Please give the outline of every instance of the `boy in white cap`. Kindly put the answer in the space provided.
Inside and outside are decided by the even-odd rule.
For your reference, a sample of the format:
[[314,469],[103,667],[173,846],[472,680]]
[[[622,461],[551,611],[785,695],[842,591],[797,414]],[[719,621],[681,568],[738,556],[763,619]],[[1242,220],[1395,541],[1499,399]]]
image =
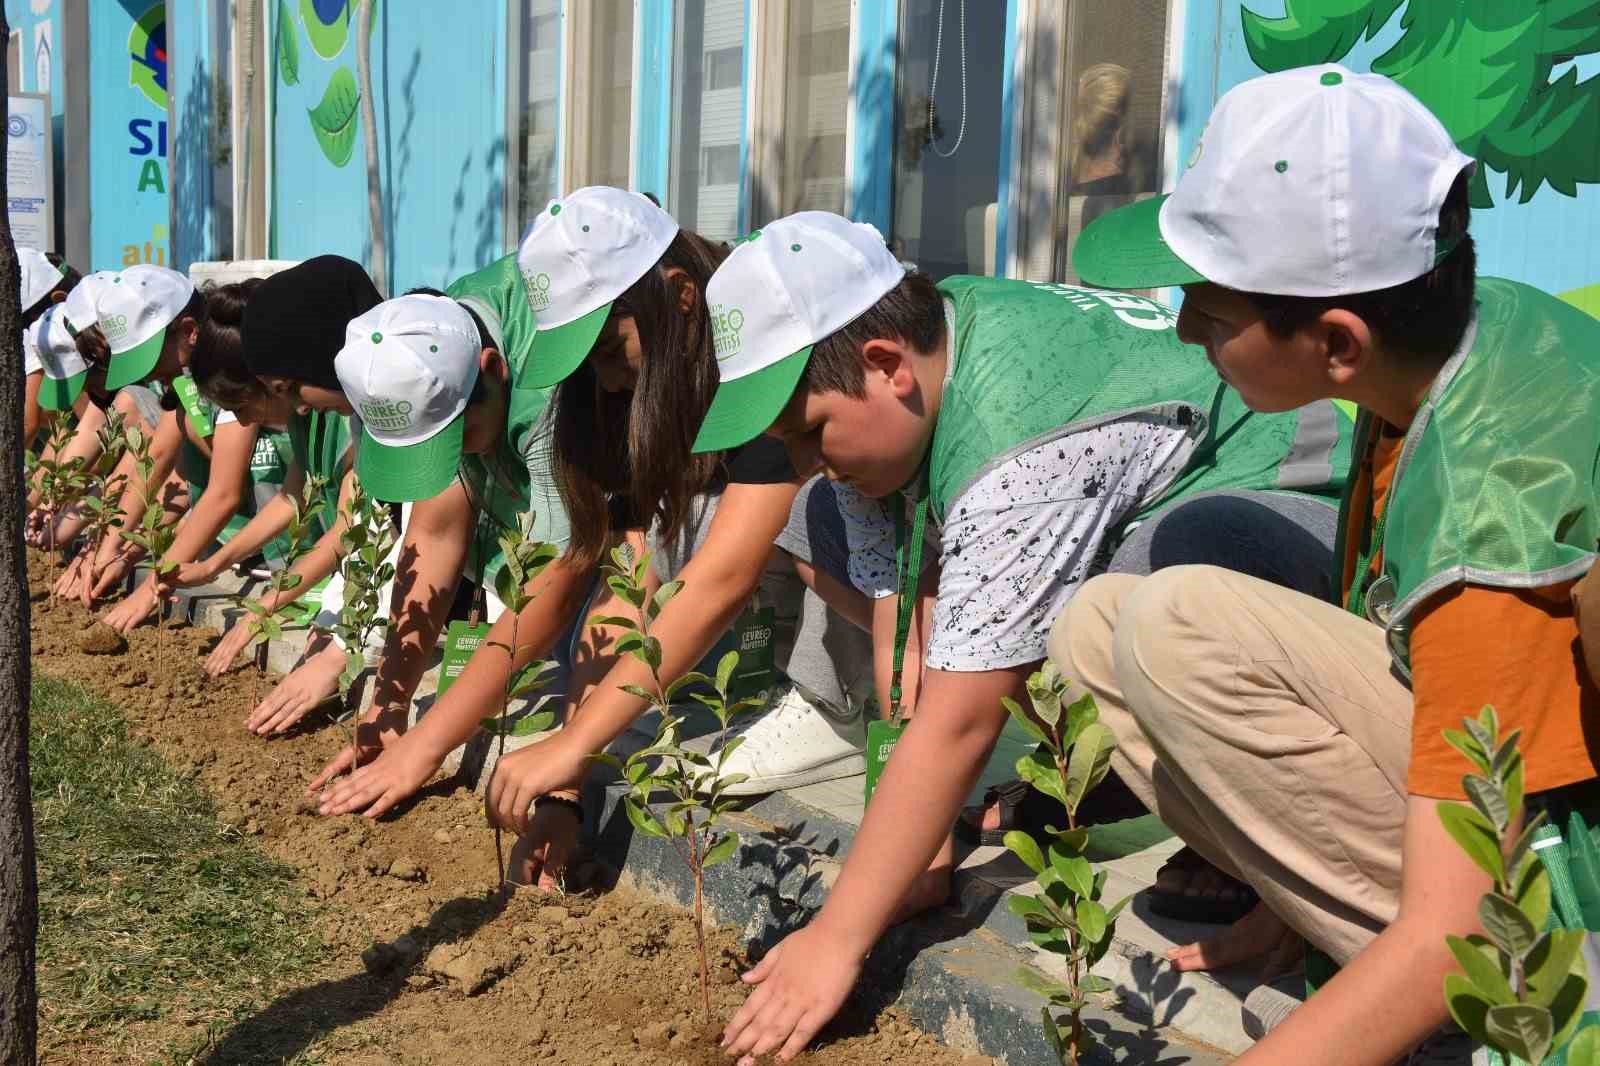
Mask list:
[[[1441,980],[1457,967],[1445,939],[1480,932],[1479,901],[1491,883],[1443,827],[1441,802],[1462,800],[1471,764],[1443,739],[1487,703],[1497,708],[1502,740],[1517,729],[1529,807],[1550,819],[1532,846],[1556,890],[1553,926],[1596,929],[1600,886],[1576,871],[1596,818],[1600,749],[1594,728],[1600,696],[1584,667],[1568,593],[1593,562],[1600,529],[1599,323],[1551,296],[1515,282],[1476,277],[1467,188],[1474,166],[1432,114],[1395,82],[1330,65],[1286,71],[1241,84],[1218,102],[1191,165],[1169,198],[1111,213],[1082,235],[1074,259],[1082,277],[1115,287],[1184,286],[1179,331],[1260,411],[1336,396],[1359,404],[1358,471],[1342,508],[1337,601],[1326,603],[1208,567],[1090,581],[1052,632],[1052,657],[1093,693],[1119,740],[1119,766],[1136,789],[1190,844],[1258,889],[1263,905],[1223,937],[1173,953],[1184,970],[1228,965],[1300,935],[1344,968],[1240,1062],[1378,1066],[1400,1059],[1448,1018]],[[1489,819],[1473,814],[1490,847],[1498,852]]]
[[[800,471],[820,469],[835,482],[851,520],[849,578],[875,601],[873,626],[886,707],[897,702],[899,658],[913,648],[912,606],[921,599],[925,622],[918,709],[879,782],[842,875],[817,920],[782,942],[747,979],[762,985],[728,1028],[727,1046],[736,1053],[798,1052],[841,1003],[867,950],[897,914],[944,899],[950,878],[949,830],[1007,718],[1002,703],[1043,660],[1049,625],[1084,579],[1104,566],[1141,573],[1178,562],[1218,561],[1314,591],[1331,556],[1334,511],[1326,499],[1342,485],[1349,455],[1345,421],[1330,402],[1279,415],[1260,416],[1175,337],[1171,310],[1139,297],[1001,279],[957,277],[939,283],[903,269],[874,229],[823,212],[806,212],[769,224],[737,247],[709,285],[721,383],[695,447],[724,448],[763,432],[781,436]],[[936,529],[936,566],[917,573],[924,532]]]

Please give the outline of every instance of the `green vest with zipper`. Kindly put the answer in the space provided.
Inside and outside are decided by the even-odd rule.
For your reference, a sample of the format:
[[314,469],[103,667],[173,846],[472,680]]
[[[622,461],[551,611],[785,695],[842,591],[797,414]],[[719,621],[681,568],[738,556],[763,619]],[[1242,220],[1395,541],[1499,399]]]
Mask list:
[[[348,417],[335,412],[313,410],[304,415],[295,412],[289,417],[286,434],[293,462],[307,478],[317,476],[325,480],[320,500],[307,500],[309,506],[319,502],[323,505],[314,522],[316,536],[322,536],[337,520],[341,484],[347,468],[346,461],[351,442]],[[310,544],[302,546],[302,551],[310,548]]]
[[[1441,369],[1405,435],[1378,537],[1382,548],[1382,576],[1349,602],[1386,629],[1395,666],[1409,678],[1409,626],[1418,606],[1456,583],[1511,589],[1542,587],[1577,579],[1593,565],[1600,533],[1600,321],[1535,288],[1502,279],[1477,280],[1477,314],[1456,354]],[[1363,444],[1374,423],[1364,414],[1359,429]]]
[[1344,486],[1350,463],[1351,421],[1328,400],[1282,414],[1255,413],[1222,381],[1199,349],[1178,340],[1173,309],[1144,298],[1116,292],[994,278],[952,277],[938,286],[953,307],[951,352],[955,365],[943,392],[929,460],[931,514],[943,522],[948,505],[988,470],[1020,453],[1096,426],[1146,412],[1171,415],[1193,441],[1183,465],[1166,471],[1126,527],[1178,498],[1209,490],[1290,490],[1336,499]]

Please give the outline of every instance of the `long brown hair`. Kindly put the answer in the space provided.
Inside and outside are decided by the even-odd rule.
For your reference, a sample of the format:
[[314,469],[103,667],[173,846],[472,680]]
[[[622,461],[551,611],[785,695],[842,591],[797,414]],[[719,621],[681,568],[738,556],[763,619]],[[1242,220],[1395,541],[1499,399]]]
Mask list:
[[198,343],[191,354],[190,375],[201,392],[225,409],[236,412],[254,399],[267,396],[266,388],[249,370],[244,359],[243,325],[245,310],[251,295],[261,282],[257,277],[203,289],[206,301],[206,315],[200,326]]
[[[557,387],[553,399],[553,470],[572,533],[567,555],[583,565],[596,563],[612,541],[614,520],[640,526],[655,521],[665,536],[675,536],[688,520],[692,500],[711,485],[721,459],[717,454],[692,454],[693,441],[719,381],[704,295],[708,280],[728,253],[726,246],[681,229],[656,265],[621,295],[613,306],[612,316],[633,316],[644,353],[638,382],[632,393],[605,393],[587,360]],[[681,282],[668,277],[669,268],[682,269],[697,288],[696,304],[689,314],[680,312]],[[628,500],[630,514],[612,514],[612,497]]]

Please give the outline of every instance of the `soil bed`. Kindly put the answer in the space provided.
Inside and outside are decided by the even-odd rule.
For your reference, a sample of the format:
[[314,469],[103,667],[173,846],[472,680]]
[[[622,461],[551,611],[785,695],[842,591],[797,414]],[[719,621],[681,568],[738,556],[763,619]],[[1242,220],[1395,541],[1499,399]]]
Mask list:
[[[523,891],[504,901],[498,893],[494,838],[472,793],[441,777],[396,817],[374,823],[354,817],[321,818],[304,798],[304,786],[339,749],[342,734],[320,714],[286,737],[262,741],[244,730],[244,719],[268,686],[251,668],[211,681],[199,667],[216,634],[168,622],[157,666],[153,626],[135,629],[124,652],[81,651],[92,618],[79,604],[34,600],[32,633],[34,669],[77,681],[121,706],[133,735],[198,782],[214,800],[220,820],[293,868],[327,959],[234,1026],[214,1033],[187,1061],[199,1064],[339,1062],[351,1066],[434,1063],[452,1066],[529,1058],[562,1066],[650,1063],[727,1063],[701,1022],[692,920],[685,912],[622,890],[598,891],[605,874],[591,863],[574,870],[572,892],[558,897]],[[849,1006],[805,1061],[848,1066],[895,1064],[986,1066],[991,1060],[945,1049],[892,1008],[871,1017]],[[745,964],[731,929],[712,935],[714,1019],[719,1026],[744,998],[736,977]],[[192,1048],[197,1034],[180,1019],[146,1021],[140,1044]],[[123,1055],[98,1052],[91,1032],[46,1061],[125,1062]],[[47,565],[30,552],[30,579],[41,589]]]

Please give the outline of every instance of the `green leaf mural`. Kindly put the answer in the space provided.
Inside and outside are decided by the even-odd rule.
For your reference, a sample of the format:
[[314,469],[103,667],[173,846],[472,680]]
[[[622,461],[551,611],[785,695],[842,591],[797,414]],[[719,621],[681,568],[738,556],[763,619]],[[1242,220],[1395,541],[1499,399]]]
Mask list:
[[[313,49],[321,58],[331,60],[340,55],[347,42],[354,0],[300,0],[300,11]],[[375,0],[368,26],[369,34],[376,21],[378,4]]]
[[1399,40],[1370,67],[1402,84],[1438,115],[1463,151],[1482,162],[1473,180],[1472,202],[1475,207],[1493,206],[1487,169],[1506,175],[1505,197],[1529,202],[1545,183],[1559,193],[1575,197],[1578,184],[1600,183],[1600,78],[1580,82],[1575,68],[1550,81],[1556,63],[1600,51],[1600,19],[1594,18],[1594,0],[1546,0],[1535,5],[1498,0],[1455,0],[1449,3],[1396,0],[1287,0],[1284,17],[1270,19],[1246,9],[1242,12],[1245,41],[1253,61],[1266,72],[1344,59],[1363,38],[1371,38],[1405,4]]
[[354,77],[348,67],[340,67],[335,72],[320,102],[308,114],[314,133],[325,156],[335,166],[342,167],[350,161],[356,139],[358,107],[360,96]]
[[277,24],[278,68],[281,79],[285,85],[293,86],[299,83],[299,49],[297,28],[286,0],[279,0]]

